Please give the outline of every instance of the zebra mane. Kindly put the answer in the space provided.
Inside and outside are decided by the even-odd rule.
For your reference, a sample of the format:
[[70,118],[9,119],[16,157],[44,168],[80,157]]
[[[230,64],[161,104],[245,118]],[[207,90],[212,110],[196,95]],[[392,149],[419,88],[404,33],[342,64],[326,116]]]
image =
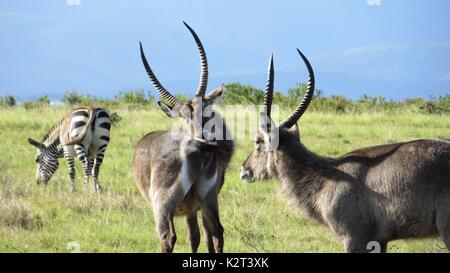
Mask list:
[[44,135],[42,139],[42,143],[51,143],[55,141],[57,137],[58,139],[59,137],[59,130],[61,126],[67,117],[68,116],[65,116],[58,122]]

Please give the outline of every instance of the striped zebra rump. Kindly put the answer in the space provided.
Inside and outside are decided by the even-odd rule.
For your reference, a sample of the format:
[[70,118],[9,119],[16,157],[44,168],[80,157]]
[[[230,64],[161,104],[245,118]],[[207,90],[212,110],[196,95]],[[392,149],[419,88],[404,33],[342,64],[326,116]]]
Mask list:
[[85,137],[86,133],[95,117],[94,113],[97,109],[92,106],[85,106],[73,110],[69,115],[66,120],[62,125],[60,132],[60,140],[61,144],[65,146],[80,143]]
[[[67,126],[68,130],[65,132],[61,132],[61,134],[68,137],[72,141],[63,146],[65,156],[69,162],[69,169],[71,169],[71,191],[74,191],[74,178],[73,157],[76,156],[83,166],[86,188],[89,192],[89,177],[94,178],[94,192],[102,190],[98,181],[99,169],[102,163],[106,149],[110,139],[110,132],[111,122],[108,113],[103,108],[81,108],[72,112],[71,118]],[[77,142],[73,143],[76,138]]]
[[93,152],[90,152],[91,156],[95,156],[91,153],[96,152],[96,157],[102,159],[107,146],[110,140],[110,133],[111,123],[110,118],[108,114],[104,109],[98,108],[95,113],[93,122],[91,124],[91,132],[93,132],[92,148]]
[[82,148],[85,149],[86,155],[90,158],[94,158],[98,155],[103,158],[102,152],[104,152],[110,140],[110,132],[111,122],[108,113],[103,108],[90,108],[84,107],[75,109],[71,114],[69,119],[66,120],[64,128],[61,128],[60,135],[61,143],[63,147],[73,146],[77,146],[78,149]]

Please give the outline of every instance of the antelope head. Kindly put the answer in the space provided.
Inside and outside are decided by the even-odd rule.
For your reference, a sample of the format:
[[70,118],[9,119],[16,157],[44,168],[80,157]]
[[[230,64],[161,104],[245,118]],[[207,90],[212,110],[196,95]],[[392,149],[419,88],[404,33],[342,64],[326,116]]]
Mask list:
[[206,54],[202,44],[198,36],[192,28],[187,23],[183,22],[192,35],[197,45],[200,57],[201,66],[200,75],[200,81],[196,92],[194,98],[187,102],[183,102],[166,90],[156,77],[151,68],[145,56],[141,42],[140,44],[141,58],[147,73],[153,85],[160,95],[166,102],[158,101],[158,105],[165,114],[170,117],[181,117],[186,121],[185,132],[191,137],[196,140],[203,141],[216,141],[214,131],[208,128],[207,123],[215,117],[215,113],[212,111],[211,106],[219,96],[220,97],[223,91],[223,85],[220,87],[215,89],[208,94],[205,95],[207,87],[208,77],[208,66]]
[[268,73],[268,78],[264,100],[263,109],[261,113],[260,126],[255,138],[253,151],[249,155],[241,167],[240,172],[241,179],[251,182],[259,181],[273,178],[276,173],[275,163],[280,152],[292,152],[293,148],[300,144],[300,137],[297,122],[306,110],[312,99],[314,91],[314,86],[315,82],[313,69],[305,56],[297,48],[297,50],[306,66],[309,74],[307,89],[303,98],[292,114],[279,125],[275,125],[270,116],[274,86],[274,79],[273,56],[270,59]]

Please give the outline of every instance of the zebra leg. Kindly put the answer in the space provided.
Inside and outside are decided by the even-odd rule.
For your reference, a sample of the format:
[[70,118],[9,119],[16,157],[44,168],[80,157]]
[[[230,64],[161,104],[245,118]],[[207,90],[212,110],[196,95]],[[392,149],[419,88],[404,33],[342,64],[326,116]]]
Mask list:
[[[99,174],[99,170],[104,158],[104,156],[108,143],[106,143],[99,147],[97,151],[95,160],[94,161],[94,165],[92,170],[92,174],[94,181],[94,191],[97,192],[102,192],[102,187],[100,186],[98,178]],[[102,139],[102,140],[106,141],[103,139]]]
[[74,158],[66,155],[66,159],[68,163],[69,168],[70,184],[70,192],[74,192],[75,190],[74,185],[76,173],[75,170],[74,162]]
[[[87,178],[87,183],[89,183],[89,177],[93,176],[92,175],[93,159],[88,158],[87,163],[86,169],[87,168],[85,171],[85,175]],[[89,186],[87,190],[89,191]]]
[[92,174],[94,182],[94,192],[102,192],[102,188],[99,183],[98,178],[99,174],[99,170],[103,160],[103,154],[99,155],[97,155],[96,159],[95,157],[94,164],[92,170]]
[[77,154],[78,159],[82,164],[84,172],[84,177],[86,189],[87,192],[89,192],[89,178],[90,174],[91,166],[92,161],[88,159],[85,148],[83,145],[75,145],[75,150]]

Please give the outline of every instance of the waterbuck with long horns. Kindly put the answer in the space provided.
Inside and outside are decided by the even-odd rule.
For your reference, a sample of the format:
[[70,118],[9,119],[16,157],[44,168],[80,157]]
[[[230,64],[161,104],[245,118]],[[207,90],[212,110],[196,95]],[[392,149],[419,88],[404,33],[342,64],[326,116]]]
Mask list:
[[136,184],[145,199],[151,202],[155,219],[157,232],[161,240],[163,252],[172,252],[176,241],[176,236],[173,220],[173,216],[185,216],[187,221],[189,237],[192,252],[197,252],[200,240],[200,234],[197,216],[197,211],[201,210],[207,245],[209,252],[223,252],[223,228],[219,220],[218,195],[224,182],[224,174],[233,152],[233,142],[221,116],[211,108],[214,100],[220,96],[223,91],[223,87],[214,90],[206,96],[208,73],[208,67],[206,55],[200,39],[191,27],[183,22],[196,41],[200,56],[201,66],[200,82],[194,98],[188,102],[183,102],[169,93],[156,78],[146,59],[141,44],[140,47],[142,60],[147,73],[156,90],[167,103],[157,102],[161,109],[170,117],[182,117],[186,122],[183,130],[159,131],[149,133],[140,140],[136,148],[133,166],[133,172]]
[[319,156],[307,149],[301,142],[299,131],[296,123],[306,110],[313,96],[315,79],[312,67],[304,55],[298,51],[306,66],[309,73],[309,83],[304,97],[293,113],[277,127],[270,118],[274,78],[273,59],[270,60],[268,82],[261,119],[262,126],[256,136],[253,150],[241,167],[240,175],[242,179],[252,182],[274,178],[279,181],[281,190],[296,206],[300,211],[328,227],[342,240],[346,252],[368,252],[370,245],[376,246],[378,241],[381,252],[386,252],[388,241],[407,238],[421,238],[441,234],[446,246],[450,250],[450,142],[442,140],[420,140],[370,147],[356,150],[336,159]]

